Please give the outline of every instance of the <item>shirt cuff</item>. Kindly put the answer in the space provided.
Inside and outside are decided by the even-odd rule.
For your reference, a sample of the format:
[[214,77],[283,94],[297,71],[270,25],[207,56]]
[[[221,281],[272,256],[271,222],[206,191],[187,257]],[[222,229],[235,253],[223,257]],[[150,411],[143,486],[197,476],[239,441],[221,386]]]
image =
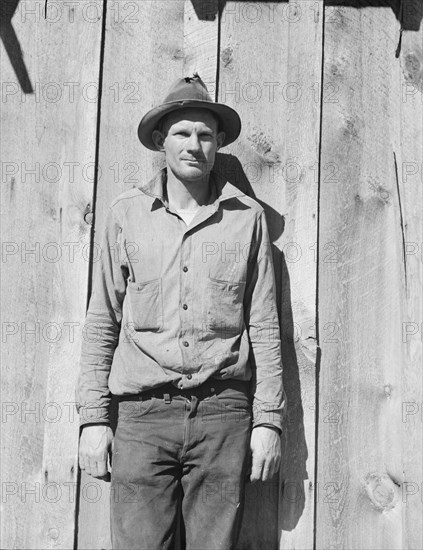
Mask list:
[[78,413],[79,411],[79,423],[80,427],[84,426],[87,424],[110,424],[109,417],[109,411],[108,407],[80,407]]
[[266,427],[277,430],[280,436],[282,434],[282,430],[280,426],[276,424],[270,423],[258,423],[253,425],[253,429],[256,427]]

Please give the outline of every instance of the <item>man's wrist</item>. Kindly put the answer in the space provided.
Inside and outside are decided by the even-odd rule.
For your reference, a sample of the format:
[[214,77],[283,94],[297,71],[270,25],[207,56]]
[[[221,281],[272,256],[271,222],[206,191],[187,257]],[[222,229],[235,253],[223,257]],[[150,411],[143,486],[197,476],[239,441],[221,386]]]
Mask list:
[[103,422],[92,422],[86,423],[81,425],[81,430],[86,427],[95,426],[106,426],[110,427],[110,423],[105,421]]
[[265,424],[258,424],[254,426],[253,425],[253,429],[259,427],[264,427],[272,429],[276,431],[280,435],[282,434],[282,430],[279,427],[272,424],[268,424],[264,423]]

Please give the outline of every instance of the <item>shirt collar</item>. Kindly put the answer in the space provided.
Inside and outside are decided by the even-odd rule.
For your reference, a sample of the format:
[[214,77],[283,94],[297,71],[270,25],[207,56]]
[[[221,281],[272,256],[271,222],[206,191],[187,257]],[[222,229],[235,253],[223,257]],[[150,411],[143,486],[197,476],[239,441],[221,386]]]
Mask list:
[[[209,182],[211,186],[211,193],[210,202],[213,203],[217,202],[217,206],[223,201],[236,197],[246,196],[245,194],[235,186],[229,182],[223,174],[214,170],[211,170]],[[155,199],[152,205],[152,209],[161,204],[167,207],[169,206],[167,198],[166,188],[167,178],[167,168],[163,167],[146,185],[138,187],[141,191]]]

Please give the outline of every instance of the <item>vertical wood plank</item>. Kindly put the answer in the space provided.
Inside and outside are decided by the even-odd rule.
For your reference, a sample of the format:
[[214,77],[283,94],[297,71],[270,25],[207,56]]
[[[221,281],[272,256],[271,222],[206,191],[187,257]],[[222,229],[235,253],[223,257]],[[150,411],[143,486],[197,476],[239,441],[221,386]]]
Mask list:
[[[421,144],[421,127],[410,121],[411,104],[401,107],[400,60],[396,57],[399,39],[399,23],[390,7],[365,5],[360,8],[329,6],[325,15],[324,82],[334,82],[338,102],[323,102],[322,148],[320,175],[319,268],[319,341],[322,351],[320,375],[318,460],[319,495],[317,509],[316,548],[395,548],[414,547],[418,535],[409,534],[411,517],[414,521],[422,506],[412,499],[406,504],[403,498],[404,484],[421,475],[421,432],[414,441],[408,437],[417,435],[416,424],[401,421],[404,395],[412,401],[421,397],[421,372],[415,369],[422,347],[411,340],[404,346],[402,333],[405,320],[416,318],[411,292],[421,277],[421,266],[412,266],[412,288],[408,288],[408,266],[413,259],[405,259],[405,239],[419,239],[414,206],[421,203],[421,188],[403,185],[398,179],[398,157],[411,156],[413,163],[417,152],[410,143],[410,134]],[[419,458],[407,459],[406,451],[419,452]],[[403,130],[408,136],[407,145],[401,144]],[[409,463],[414,460],[420,464],[420,473]],[[405,238],[404,229],[410,219],[410,232]],[[323,173],[325,166],[332,166],[331,175]],[[421,117],[421,105],[413,115]],[[412,105],[421,100],[421,90]],[[417,533],[421,533],[421,516]],[[414,381],[420,388],[410,387]]]
[[400,118],[395,147],[396,152],[398,201],[401,205],[404,254],[404,282],[406,286],[403,300],[402,329],[401,347],[403,352],[402,371],[402,403],[401,407],[402,433],[402,467],[401,494],[404,505],[403,532],[402,548],[417,550],[423,547],[423,509],[422,486],[423,428],[422,424],[423,414],[423,352],[422,321],[423,303],[422,299],[423,277],[423,224],[422,220],[423,204],[423,30],[420,19],[422,11],[421,4],[415,1],[404,4],[403,23],[403,31],[401,41],[401,51],[397,52],[400,75],[400,98],[397,98],[398,113]]
[[318,188],[318,172],[321,94],[323,1],[298,0],[285,6],[286,26],[284,32],[288,34],[287,53],[287,80],[284,91],[284,117],[281,122],[284,138],[284,208],[285,226],[281,241],[285,264],[282,274],[282,341],[285,387],[288,399],[286,433],[283,439],[283,458],[280,477],[281,487],[278,518],[279,522],[280,549],[313,549],[314,504],[315,490],[315,450],[316,370],[317,355],[316,326]]
[[[155,105],[165,95],[170,83],[182,76],[184,57],[183,49],[184,39],[184,0],[131,2],[116,0],[110,4],[107,10],[107,18],[103,75],[103,95],[101,103],[101,115],[99,163],[101,174],[98,185],[95,207],[95,242],[100,243],[106,210],[112,199],[122,191],[148,181],[163,164],[163,156],[145,149],[138,140],[137,131],[140,119],[147,110]],[[78,524],[78,548],[89,549],[111,549],[110,530],[110,483],[100,480],[94,480],[83,472],[81,478],[81,491]],[[94,493],[93,482],[97,488],[98,500],[93,498]],[[88,497],[84,497],[84,490]]]
[[190,75],[194,72],[197,71],[209,90],[213,100],[216,87],[217,62],[218,50],[219,14],[219,4],[218,0],[185,0],[184,7],[184,75]]
[[73,7],[60,3],[49,4],[39,1],[9,2],[1,8],[13,18],[2,20],[2,186],[1,191],[3,254],[3,266],[9,275],[2,282],[2,300],[3,326],[7,334],[2,351],[2,399],[4,416],[2,420],[2,490],[7,492],[2,497],[2,548],[72,548],[74,539],[76,491],[78,424],[74,408],[74,390],[77,374],[87,289],[90,227],[84,218],[92,203],[99,60],[102,1],[92,2],[88,11],[79,1]]

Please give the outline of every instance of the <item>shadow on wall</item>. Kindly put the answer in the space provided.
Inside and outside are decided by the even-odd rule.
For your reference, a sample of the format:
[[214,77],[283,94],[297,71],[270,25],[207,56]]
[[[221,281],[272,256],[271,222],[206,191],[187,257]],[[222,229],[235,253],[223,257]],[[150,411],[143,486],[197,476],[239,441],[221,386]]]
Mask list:
[[[0,36],[22,90],[26,94],[33,94],[34,90],[24,60],[24,55],[19,40],[12,23],[12,19],[18,7],[20,0],[0,0]],[[325,6],[332,6],[360,8],[373,7],[391,8],[400,24],[402,30],[418,31],[423,17],[423,0],[326,0]],[[199,20],[212,21],[221,13],[226,4],[226,0],[191,0],[197,16]],[[249,4],[256,2],[265,3],[270,0],[249,0]],[[48,14],[48,0],[45,4],[45,13]],[[245,0],[237,0],[241,5]],[[286,4],[288,0],[279,1]]]
[[[285,420],[283,446],[283,460],[281,472],[283,479],[281,486],[282,494],[276,493],[276,500],[281,504],[278,512],[280,523],[279,527],[285,531],[294,530],[303,512],[305,504],[304,481],[309,478],[306,468],[308,453],[304,427],[304,414],[301,396],[301,387],[297,357],[294,342],[294,324],[292,308],[289,273],[283,252],[273,245],[272,250],[275,269],[275,274],[281,326],[282,358],[284,370],[283,379],[288,404]],[[239,160],[233,155],[218,153],[216,157],[215,170],[223,173],[230,182],[248,195],[256,199],[265,210],[271,242],[278,241],[284,230],[284,218],[273,208],[256,197]],[[254,489],[246,485],[246,497],[248,501],[248,492]],[[249,517],[248,520],[256,524],[254,517]],[[247,511],[250,515],[255,512],[251,508]],[[267,495],[267,490],[262,492]],[[269,487],[269,493],[273,493]]]
[[0,7],[0,36],[22,90],[26,94],[32,94],[34,91],[24,62],[24,58],[20,43],[12,24],[12,19],[18,6],[20,0],[1,0]]
[[[423,2],[420,0],[325,0],[325,6],[351,7],[359,9],[369,7],[391,8],[393,11],[403,30],[418,31],[423,17]],[[197,16],[200,20],[215,20],[220,10],[221,14],[226,4],[226,0],[191,0]],[[264,4],[270,0],[238,0],[238,3],[246,2],[249,4],[257,3]],[[289,0],[279,0],[279,3],[283,3],[287,4]],[[235,13],[234,8],[232,7],[230,13]],[[272,0],[273,7],[276,2]],[[292,2],[295,6],[295,0]]]

